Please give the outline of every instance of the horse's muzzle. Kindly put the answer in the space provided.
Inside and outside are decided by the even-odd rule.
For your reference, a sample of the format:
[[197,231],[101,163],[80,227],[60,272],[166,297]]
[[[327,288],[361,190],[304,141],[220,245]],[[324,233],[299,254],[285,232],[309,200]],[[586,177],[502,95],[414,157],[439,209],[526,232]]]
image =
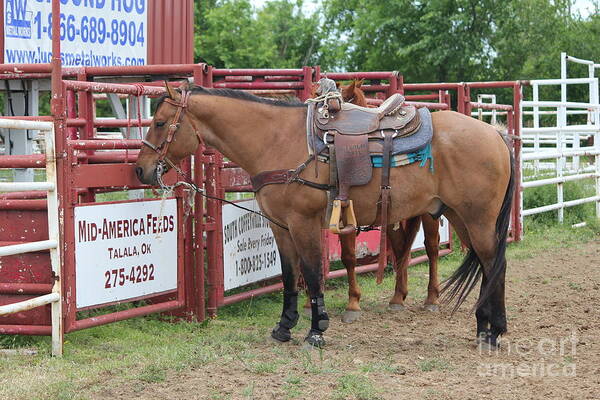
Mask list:
[[135,170],[137,177],[142,183],[155,186],[158,185],[157,169],[156,167],[151,170],[150,173],[145,173],[144,168],[140,167],[136,167]]

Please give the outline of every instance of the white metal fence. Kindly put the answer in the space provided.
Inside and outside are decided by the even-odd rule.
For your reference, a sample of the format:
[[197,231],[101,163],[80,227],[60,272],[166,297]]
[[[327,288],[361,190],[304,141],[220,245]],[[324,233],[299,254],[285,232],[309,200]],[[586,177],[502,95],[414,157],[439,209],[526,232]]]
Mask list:
[[[57,278],[61,276],[61,270],[60,253],[58,249],[59,239],[59,227],[56,170],[54,125],[50,122],[42,122],[6,119],[0,119],[0,128],[23,130],[39,130],[45,132],[46,182],[0,182],[0,192],[12,192],[28,190],[37,191],[47,191],[47,199],[49,234],[49,240],[25,243],[0,247],[0,257],[38,251],[49,250],[53,275]],[[0,316],[29,310],[51,303],[52,337],[52,355],[62,356],[63,336],[62,309],[62,298],[61,281],[56,279],[51,293],[16,303],[0,306]]]
[[[543,205],[529,209],[522,209],[522,217],[558,209],[558,220],[563,223],[565,208],[592,202],[596,203],[596,215],[600,218],[600,112],[598,79],[594,77],[595,68],[600,68],[600,64],[574,58],[561,53],[561,79],[532,80],[532,99],[521,101],[521,130],[523,142],[522,153],[522,178],[521,187],[524,192],[522,198],[527,199],[527,193],[525,189],[549,185],[556,185],[556,203]],[[583,197],[565,200],[565,182],[582,181],[589,194]],[[589,65],[589,76],[585,78],[567,78],[567,61]],[[577,85],[587,85],[588,102],[576,101],[568,101],[568,89]],[[560,86],[561,101],[540,99],[540,88],[546,86]]]

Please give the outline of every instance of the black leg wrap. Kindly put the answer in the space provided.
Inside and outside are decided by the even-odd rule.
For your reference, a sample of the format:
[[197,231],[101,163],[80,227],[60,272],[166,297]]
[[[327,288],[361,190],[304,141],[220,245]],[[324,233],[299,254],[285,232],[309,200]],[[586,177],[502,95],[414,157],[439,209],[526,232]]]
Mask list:
[[309,344],[316,347],[322,347],[325,345],[325,341],[323,337],[323,332],[329,327],[329,318],[325,308],[323,295],[322,294],[311,299],[311,309],[312,313],[311,328],[305,340]]
[[281,315],[280,322],[276,325],[271,334],[272,337],[277,340],[283,342],[289,341],[291,338],[291,334],[290,330],[297,324],[299,317],[297,310],[297,306],[298,292],[288,292],[284,291],[284,298],[283,311]]
[[322,333],[328,329],[329,325],[329,318],[325,308],[323,295],[316,296],[318,297],[311,298],[311,307],[312,315],[311,326],[311,330],[318,331]]

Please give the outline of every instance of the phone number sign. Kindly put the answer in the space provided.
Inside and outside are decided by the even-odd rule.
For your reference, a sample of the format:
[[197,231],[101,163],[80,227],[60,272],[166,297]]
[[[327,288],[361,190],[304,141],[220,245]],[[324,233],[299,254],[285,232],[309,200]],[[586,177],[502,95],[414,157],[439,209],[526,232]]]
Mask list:
[[[224,289],[227,290],[276,276],[281,275],[281,265],[279,253],[276,245],[273,233],[268,224],[267,220],[258,215],[231,205],[227,204],[222,207],[223,235],[224,281]],[[255,211],[259,211],[259,207],[255,199],[236,203]]]
[[177,289],[178,238],[177,229],[177,207],[175,198],[163,201],[148,201],[75,206],[75,251],[76,273],[76,300],[77,308],[81,308],[141,297]]
[[[61,14],[55,18],[60,18],[61,56],[64,66],[104,66],[143,65],[147,63],[147,0],[61,0]],[[4,2],[4,63],[49,63],[51,59],[52,37],[52,19],[51,0],[0,0]]]

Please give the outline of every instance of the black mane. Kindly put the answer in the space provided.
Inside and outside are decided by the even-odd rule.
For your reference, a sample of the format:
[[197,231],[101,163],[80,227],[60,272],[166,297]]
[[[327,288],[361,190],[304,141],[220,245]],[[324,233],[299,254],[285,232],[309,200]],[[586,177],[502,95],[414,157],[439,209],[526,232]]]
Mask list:
[[[305,104],[300,101],[296,97],[292,97],[286,100],[273,99],[260,97],[245,91],[232,89],[206,88],[199,86],[192,86],[190,90],[192,94],[200,94],[205,95],[225,97],[247,101],[281,107],[305,107]],[[168,96],[167,93],[158,99],[155,108],[155,112]]]

